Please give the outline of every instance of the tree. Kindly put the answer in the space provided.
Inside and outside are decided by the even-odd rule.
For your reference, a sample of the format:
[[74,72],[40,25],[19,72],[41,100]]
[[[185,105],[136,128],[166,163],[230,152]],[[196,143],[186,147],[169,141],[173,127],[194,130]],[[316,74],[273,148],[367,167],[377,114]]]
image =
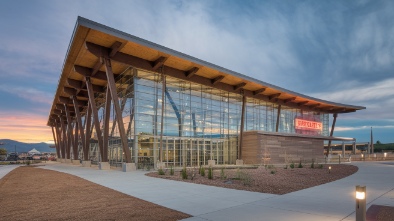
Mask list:
[[377,139],[376,144],[380,145],[382,143],[378,140]]
[[7,155],[7,150],[4,148],[0,148],[0,155]]

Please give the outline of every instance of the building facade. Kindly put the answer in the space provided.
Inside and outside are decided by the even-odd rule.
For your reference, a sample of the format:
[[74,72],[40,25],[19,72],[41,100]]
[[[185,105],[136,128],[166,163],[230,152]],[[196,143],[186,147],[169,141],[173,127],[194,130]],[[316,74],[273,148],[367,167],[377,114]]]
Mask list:
[[[280,163],[276,161],[283,158],[283,154],[304,146],[309,149],[290,156],[296,160],[308,158],[321,158],[323,154],[323,141],[334,139],[329,132],[329,114],[334,114],[335,119],[331,129],[332,133],[337,115],[341,113],[353,112],[364,107],[339,104],[310,97],[292,92],[222,68],[82,18],[78,18],[77,23],[60,79],[48,122],[52,128],[58,155],[65,163],[73,160],[76,164],[82,159],[86,166],[93,162],[98,162],[102,169],[111,166],[122,166],[126,172],[128,164],[132,168],[173,167],[210,165]],[[277,140],[278,134],[282,137],[294,137],[302,143],[287,150],[285,142],[268,150],[263,144],[267,141]],[[250,146],[251,134],[256,134],[256,143]],[[313,152],[311,156],[301,152]],[[308,141],[311,145],[302,145]]]

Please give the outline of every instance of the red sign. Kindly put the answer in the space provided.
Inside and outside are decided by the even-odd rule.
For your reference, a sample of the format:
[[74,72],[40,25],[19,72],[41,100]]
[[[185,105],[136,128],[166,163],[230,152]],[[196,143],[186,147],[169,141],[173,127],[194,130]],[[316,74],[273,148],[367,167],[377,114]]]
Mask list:
[[320,122],[308,120],[297,118],[295,118],[295,127],[296,129],[305,130],[315,130],[322,131],[322,123]]

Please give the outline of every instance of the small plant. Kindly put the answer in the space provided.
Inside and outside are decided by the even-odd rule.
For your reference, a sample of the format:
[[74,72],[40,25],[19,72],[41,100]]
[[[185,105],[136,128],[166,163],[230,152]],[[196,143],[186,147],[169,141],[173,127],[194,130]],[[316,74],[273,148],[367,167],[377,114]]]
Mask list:
[[174,169],[172,165],[170,168],[170,175],[173,176],[174,174]]
[[298,168],[303,168],[303,166],[301,162],[301,159],[298,165]]
[[323,164],[319,164],[318,168],[321,169],[323,169]]
[[275,174],[277,172],[275,170],[271,170],[271,174]]
[[201,176],[202,165],[201,164],[198,172]]
[[314,159],[312,159],[311,168],[314,169],[315,168],[314,163]]
[[209,167],[208,172],[208,179],[213,179],[213,171],[212,167]]
[[146,168],[147,171],[150,171],[151,168],[150,165],[147,165]]
[[294,163],[291,163],[290,166],[291,169],[294,169],[295,166]]
[[241,173],[242,173],[239,168],[237,168],[236,175],[237,176],[233,179],[240,180],[241,180]]
[[29,166],[30,166],[30,160],[28,160],[27,162],[26,160],[26,165]]
[[165,174],[164,170],[160,168],[158,171],[158,174],[161,175],[165,175]]
[[222,180],[227,179],[227,176],[225,175],[224,168],[221,168],[221,171],[220,176]]
[[182,172],[181,170],[182,179],[188,179],[188,175],[187,172],[186,167],[183,167]]
[[205,177],[205,169],[206,168],[202,167],[200,173],[201,176]]

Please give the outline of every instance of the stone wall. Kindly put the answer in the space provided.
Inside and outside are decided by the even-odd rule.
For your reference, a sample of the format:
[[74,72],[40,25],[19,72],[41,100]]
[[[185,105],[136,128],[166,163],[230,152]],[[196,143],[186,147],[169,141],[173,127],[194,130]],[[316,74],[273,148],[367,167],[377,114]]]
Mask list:
[[305,163],[310,163],[312,159],[316,162],[324,162],[324,141],[321,137],[317,137],[293,134],[274,133],[270,132],[253,131],[243,132],[243,139],[242,158],[245,164],[289,164],[292,162],[297,163],[301,160]]

